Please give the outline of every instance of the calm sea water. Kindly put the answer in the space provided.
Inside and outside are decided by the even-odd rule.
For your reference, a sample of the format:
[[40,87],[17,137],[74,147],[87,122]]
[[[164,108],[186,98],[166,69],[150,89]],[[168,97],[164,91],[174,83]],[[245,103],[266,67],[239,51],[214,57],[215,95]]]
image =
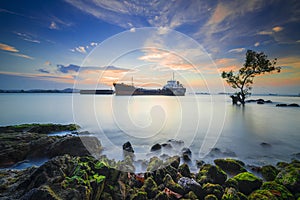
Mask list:
[[[148,158],[152,155],[169,155],[178,154],[182,147],[188,147],[193,151],[192,160],[201,159],[209,162],[218,157],[236,157],[250,164],[260,165],[265,164],[274,164],[279,161],[288,161],[293,158],[295,153],[300,153],[300,108],[282,107],[275,107],[276,103],[300,103],[300,97],[261,96],[257,97],[251,97],[251,99],[263,98],[273,100],[272,104],[259,105],[255,103],[249,103],[245,107],[233,106],[229,97],[218,95],[213,96],[205,95],[178,97],[156,96],[139,96],[129,97],[69,94],[0,94],[0,126],[25,123],[77,123],[85,130],[89,131],[99,138],[105,149],[104,153],[111,158],[122,159],[122,144],[127,141],[131,142],[135,150],[136,159]],[[185,145],[173,143],[173,149],[164,148],[158,153],[150,153],[150,147],[156,143],[163,143],[170,139],[183,140]],[[270,146],[262,146],[262,142],[270,144]],[[219,149],[211,152],[214,147]]]

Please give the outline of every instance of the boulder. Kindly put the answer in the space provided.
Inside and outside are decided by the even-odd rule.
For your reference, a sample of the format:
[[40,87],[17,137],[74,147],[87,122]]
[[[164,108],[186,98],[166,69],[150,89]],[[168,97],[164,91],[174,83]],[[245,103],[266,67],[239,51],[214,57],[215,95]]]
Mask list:
[[100,142],[97,137],[83,136],[79,137],[75,136],[69,136],[67,137],[61,138],[61,139],[55,142],[48,147],[47,156],[48,154],[50,158],[57,156],[61,156],[65,154],[68,154],[74,156],[79,156],[96,155],[100,155],[100,154],[102,150],[102,146]]
[[270,165],[265,165],[267,166],[263,166],[261,169],[261,171],[263,178],[267,181],[273,181],[276,177],[279,172],[274,166]]
[[145,182],[142,188],[147,194],[147,198],[149,199],[153,199],[158,193],[157,185],[155,181],[150,177],[148,177],[145,181]]
[[238,160],[232,159],[217,159],[213,162],[223,170],[228,173],[233,174],[235,175],[240,173],[248,171],[244,168],[244,165],[246,165],[242,162]]
[[191,159],[192,153],[190,149],[186,147],[181,150],[183,159],[185,161],[190,161]]
[[194,179],[186,177],[182,177],[178,180],[178,184],[184,189],[185,193],[187,193],[191,191],[200,199],[204,198],[203,197],[203,191],[201,185],[194,180]]
[[189,167],[186,163],[183,163],[183,164],[179,166],[178,171],[182,176],[187,177],[191,177],[191,173]]
[[158,144],[153,145],[150,150],[152,151],[156,151],[161,150],[161,145],[157,143]]
[[293,103],[291,104],[286,105],[289,107],[300,107],[299,104]]
[[181,195],[184,195],[185,192],[182,186],[175,182],[174,181],[170,175],[168,174],[164,177],[163,181],[166,187],[170,189],[172,191]]
[[291,192],[285,187],[284,186],[277,183],[273,181],[269,182],[264,182],[262,186],[261,187],[262,190],[267,190],[271,192],[276,198],[276,199],[281,200],[290,200],[294,199],[294,198]]
[[225,188],[225,191],[222,197],[222,200],[238,200],[240,199],[238,193],[238,192],[235,188],[229,187],[230,188]]
[[276,104],[276,107],[287,107],[287,104]]
[[259,144],[263,147],[271,147],[272,145],[268,143],[264,142],[263,142]]
[[218,198],[216,199],[221,199],[223,195],[224,191],[221,185],[217,184],[207,183],[208,184],[204,184],[203,187],[203,191],[205,196],[209,195],[212,194],[210,195],[214,195]]
[[270,191],[266,190],[257,190],[253,192],[249,195],[248,200],[259,200],[257,199],[262,200],[277,200],[276,196],[271,193]]
[[259,189],[262,184],[262,180],[251,173],[247,172],[244,172],[232,177],[237,181],[238,185],[238,190],[243,193],[243,194],[248,195],[255,190]]
[[226,181],[227,177],[226,173],[220,168],[217,166],[212,165],[208,164],[204,164],[200,169],[196,177],[197,182],[201,183],[199,184],[209,183],[213,183],[222,185]]
[[275,183],[276,182],[284,186],[294,194],[299,193],[300,193],[300,162],[295,160],[296,161],[293,161],[282,169],[278,174],[275,179]]
[[130,153],[134,153],[133,147],[132,146],[130,142],[128,140],[127,142],[123,144],[123,150]]

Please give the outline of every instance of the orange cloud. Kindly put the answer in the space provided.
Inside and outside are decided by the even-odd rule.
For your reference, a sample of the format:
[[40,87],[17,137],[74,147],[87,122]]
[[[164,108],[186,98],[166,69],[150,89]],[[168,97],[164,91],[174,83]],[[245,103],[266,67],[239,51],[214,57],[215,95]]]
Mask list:
[[6,44],[0,43],[0,49],[5,51],[14,52],[19,52],[19,50],[18,50],[14,47]]

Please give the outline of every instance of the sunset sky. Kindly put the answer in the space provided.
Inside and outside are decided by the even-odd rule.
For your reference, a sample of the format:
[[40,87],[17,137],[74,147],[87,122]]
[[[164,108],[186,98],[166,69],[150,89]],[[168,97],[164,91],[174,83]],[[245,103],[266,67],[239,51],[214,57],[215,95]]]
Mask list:
[[265,52],[270,59],[278,58],[277,65],[282,67],[282,73],[258,77],[254,82],[254,93],[273,93],[296,94],[300,93],[300,1],[296,0],[282,1],[284,0],[218,1],[178,0],[121,1],[115,0],[78,0],[28,1],[10,0],[0,2],[1,29],[0,50],[0,89],[61,89],[69,87],[84,88],[111,88],[113,82],[130,82],[133,76],[136,86],[150,87],[154,88],[163,86],[166,81],[172,77],[172,72],[188,89],[200,92],[218,92],[224,90],[223,83],[227,92],[232,91],[220,77],[222,70],[235,70],[242,66],[247,49]]

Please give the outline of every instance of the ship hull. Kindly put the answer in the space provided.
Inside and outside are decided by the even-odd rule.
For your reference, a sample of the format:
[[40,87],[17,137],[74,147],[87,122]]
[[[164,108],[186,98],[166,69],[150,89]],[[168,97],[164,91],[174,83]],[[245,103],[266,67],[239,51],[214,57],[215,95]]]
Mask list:
[[128,96],[147,95],[154,95],[173,96],[184,96],[186,91],[185,88],[180,88],[172,90],[170,89],[153,89],[135,88],[134,86],[123,84],[119,84],[115,83],[114,85],[115,89],[115,95],[120,96]]

